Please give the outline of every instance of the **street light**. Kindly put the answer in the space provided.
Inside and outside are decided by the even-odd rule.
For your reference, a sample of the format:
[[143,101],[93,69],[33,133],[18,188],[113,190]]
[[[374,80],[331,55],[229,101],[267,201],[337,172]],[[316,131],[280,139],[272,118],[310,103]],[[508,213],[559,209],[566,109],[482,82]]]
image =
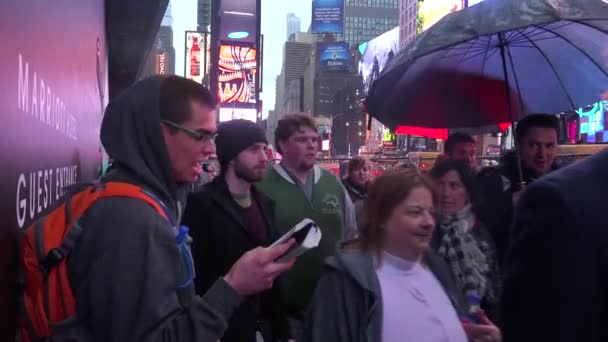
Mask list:
[[348,122],[346,122],[346,135],[348,150],[348,158],[352,157],[351,156],[351,147],[350,140],[349,129],[350,123]]

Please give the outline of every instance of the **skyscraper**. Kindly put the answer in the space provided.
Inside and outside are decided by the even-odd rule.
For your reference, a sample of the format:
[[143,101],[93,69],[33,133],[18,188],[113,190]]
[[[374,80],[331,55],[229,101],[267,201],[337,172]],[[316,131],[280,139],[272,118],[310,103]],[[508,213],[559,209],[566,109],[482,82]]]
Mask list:
[[208,32],[211,24],[211,0],[198,0],[197,12],[197,17],[198,31]]
[[355,47],[372,39],[387,31],[399,26],[399,0],[349,0],[345,2],[344,31],[342,35],[337,38],[341,39],[349,43],[351,47]]
[[[289,41],[284,44],[283,61],[281,73],[277,79],[277,92],[275,105],[275,109],[279,117],[289,111],[300,111],[302,107],[302,103],[303,85],[302,81],[306,65],[306,61],[310,56],[313,48],[313,44],[308,42],[305,38],[305,42],[297,41]],[[307,38],[304,34],[302,37]]]
[[173,21],[171,13],[171,3],[169,3],[153,45],[141,75],[143,77],[150,76],[156,74],[175,74],[175,49],[173,45],[173,29],[172,27]]
[[301,31],[301,18],[297,16],[293,13],[288,13],[287,16],[287,37],[286,39],[288,42],[291,35]]
[[415,39],[416,35],[417,28],[418,6],[418,0],[399,0],[400,4],[399,9],[399,17],[400,47],[404,47],[406,45],[410,43]]

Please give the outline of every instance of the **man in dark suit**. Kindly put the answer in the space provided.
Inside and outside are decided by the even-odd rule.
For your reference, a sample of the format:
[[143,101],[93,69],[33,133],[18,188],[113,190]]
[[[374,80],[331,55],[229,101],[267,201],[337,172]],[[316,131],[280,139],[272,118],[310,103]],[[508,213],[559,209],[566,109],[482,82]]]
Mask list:
[[[197,293],[204,293],[217,277],[226,274],[232,264],[246,252],[258,246],[267,246],[279,237],[274,227],[274,202],[257,190],[253,184],[264,177],[267,159],[266,154],[267,143],[264,132],[252,122],[245,120],[234,120],[220,125],[216,139],[217,156],[221,167],[221,174],[199,192],[190,196],[182,224],[189,226],[194,242],[192,249],[196,273],[195,282]],[[264,293],[247,298],[237,310],[228,323],[228,329],[221,340],[225,342],[255,342],[257,332],[263,335],[265,341],[287,340],[288,330],[286,315],[282,312],[276,287]]]
[[608,192],[608,151],[604,151],[583,161],[544,177],[530,185],[521,198],[516,211],[512,243],[506,258],[503,302],[504,342],[589,342],[608,341],[608,226],[606,215],[608,207],[604,198]]

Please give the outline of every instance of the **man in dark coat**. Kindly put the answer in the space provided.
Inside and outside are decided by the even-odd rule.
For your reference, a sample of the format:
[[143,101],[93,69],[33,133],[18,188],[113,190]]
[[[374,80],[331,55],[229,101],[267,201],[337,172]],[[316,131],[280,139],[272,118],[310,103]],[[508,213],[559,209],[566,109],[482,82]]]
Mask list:
[[516,210],[512,244],[507,254],[503,298],[504,342],[548,341],[555,342],[585,342],[608,341],[608,227],[606,221],[606,205],[604,201],[608,188],[608,151],[604,151],[588,159],[551,174],[532,184],[523,195]]
[[504,263],[505,254],[511,238],[510,233],[512,223],[514,205],[525,187],[541,177],[558,168],[554,161],[556,156],[558,139],[558,119],[553,115],[545,114],[529,115],[518,122],[515,132],[515,139],[517,139],[523,174],[523,180],[519,177],[517,156],[514,152],[505,154],[501,168],[484,169],[479,174],[477,184],[482,201],[478,211],[480,220],[486,224],[495,241],[500,265]]
[[[193,238],[195,242],[192,249],[196,272],[195,286],[198,293],[205,293],[219,275],[225,274],[232,264],[242,256],[245,252],[258,246],[267,246],[279,237],[273,225],[274,219],[274,202],[258,191],[253,183],[262,179],[265,173],[267,158],[266,153],[267,143],[264,132],[252,122],[245,120],[234,120],[220,125],[216,141],[217,156],[221,167],[221,174],[199,192],[190,197],[183,221],[184,225],[189,226]],[[287,340],[288,330],[286,315],[282,313],[277,287],[260,294],[248,297],[235,312],[228,324],[228,328],[221,340],[225,342],[255,342],[258,330],[265,337],[265,341]]]

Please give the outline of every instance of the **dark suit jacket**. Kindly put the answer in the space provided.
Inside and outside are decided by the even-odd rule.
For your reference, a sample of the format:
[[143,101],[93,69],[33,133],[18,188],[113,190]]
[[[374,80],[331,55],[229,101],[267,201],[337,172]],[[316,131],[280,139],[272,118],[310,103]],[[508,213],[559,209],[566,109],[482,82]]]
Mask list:
[[506,258],[503,305],[504,342],[585,342],[608,341],[608,224],[607,220],[608,206],[606,199],[608,192],[608,150],[540,179],[530,186],[520,200],[516,213],[512,244]]
[[[274,225],[274,203],[267,197],[252,187],[252,198],[258,204],[268,229],[269,240],[261,242],[248,232],[247,227],[240,214],[238,205],[231,196],[223,177],[217,177],[213,182],[203,187],[202,191],[192,194],[189,199],[182,223],[190,228],[190,234],[194,240],[192,251],[196,273],[195,284],[198,295],[206,292],[216,279],[227,274],[234,263],[246,252],[259,246],[267,246],[279,237]],[[288,333],[287,322],[279,301],[278,287],[276,287],[257,296],[248,297],[232,316],[227,330],[222,341],[239,342],[255,341],[256,322],[258,307],[271,324],[273,335],[277,336],[282,339],[287,337]]]

